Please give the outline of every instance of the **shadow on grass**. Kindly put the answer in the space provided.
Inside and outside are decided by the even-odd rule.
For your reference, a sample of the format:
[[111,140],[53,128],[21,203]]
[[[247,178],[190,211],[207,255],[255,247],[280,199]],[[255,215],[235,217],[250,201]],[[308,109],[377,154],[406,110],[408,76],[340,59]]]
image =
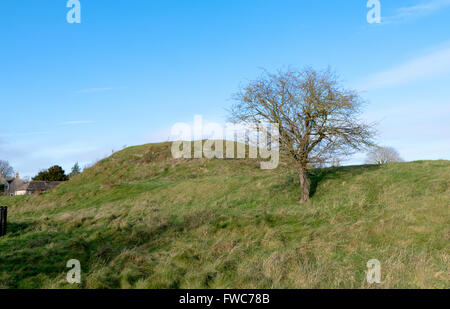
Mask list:
[[30,228],[33,225],[30,223],[22,223],[8,222],[7,225],[7,235],[10,234],[17,234]]
[[341,167],[319,168],[313,169],[308,172],[308,177],[310,181],[310,197],[313,197],[317,190],[318,185],[324,180],[341,178],[352,177],[357,176],[361,174],[379,169],[381,167],[378,165],[362,165],[358,166],[347,166]]
[[[111,268],[107,275],[96,278],[95,288],[120,288],[121,270],[128,263],[127,256],[122,256],[122,252],[135,249],[144,245],[148,252],[168,247],[175,236],[197,228],[204,224],[218,225],[221,217],[210,211],[198,211],[182,216],[169,216],[160,221],[156,220],[153,224],[127,225],[123,227],[113,226],[107,224],[91,229],[84,226],[73,229],[62,229],[56,224],[43,231],[39,230],[39,223],[22,224],[12,222],[9,226],[11,231],[4,239],[0,239],[0,287],[7,288],[42,288],[52,284],[61,287],[71,287],[65,281],[65,276],[67,271],[66,264],[69,259],[76,259],[80,261],[84,273],[95,272],[100,264]],[[177,282],[183,278],[180,274],[168,287],[177,287]],[[147,274],[142,273],[136,279],[146,278]],[[86,287],[83,280],[81,288]],[[110,264],[114,259],[115,263]]]

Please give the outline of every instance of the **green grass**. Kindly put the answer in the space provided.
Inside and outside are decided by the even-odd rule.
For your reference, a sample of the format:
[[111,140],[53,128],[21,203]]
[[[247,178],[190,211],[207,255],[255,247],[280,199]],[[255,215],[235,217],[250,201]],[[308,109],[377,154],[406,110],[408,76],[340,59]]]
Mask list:
[[[283,162],[277,170],[261,171],[256,160],[171,160],[169,144],[152,144],[127,148],[98,163],[75,178],[51,191],[38,196],[0,198],[0,204],[9,206],[9,233],[0,239],[0,288],[320,288],[449,288],[449,249],[450,161],[426,161],[376,166],[359,166],[312,170],[311,175],[313,196],[309,203],[302,205],[297,203],[300,197],[298,178]],[[68,284],[65,280],[67,271],[66,262],[70,259],[79,259],[82,267],[82,282],[80,286]],[[382,263],[382,284],[370,285],[365,281],[367,261],[374,258]]]

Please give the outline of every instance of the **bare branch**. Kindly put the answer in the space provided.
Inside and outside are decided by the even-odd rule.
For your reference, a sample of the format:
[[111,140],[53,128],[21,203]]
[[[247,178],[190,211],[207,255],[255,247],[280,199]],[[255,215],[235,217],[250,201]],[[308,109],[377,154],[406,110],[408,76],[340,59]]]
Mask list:
[[305,181],[304,173],[308,167],[326,162],[332,162],[333,158],[347,156],[357,151],[374,146],[372,139],[375,133],[373,124],[367,124],[360,120],[361,107],[364,102],[356,91],[343,88],[337,76],[329,70],[317,71],[307,68],[301,71],[290,70],[280,71],[274,74],[265,72],[261,78],[251,82],[234,96],[236,102],[231,111],[231,120],[237,122],[243,122],[248,124],[265,122],[278,123],[280,130],[280,148],[296,165],[301,177],[301,181]]

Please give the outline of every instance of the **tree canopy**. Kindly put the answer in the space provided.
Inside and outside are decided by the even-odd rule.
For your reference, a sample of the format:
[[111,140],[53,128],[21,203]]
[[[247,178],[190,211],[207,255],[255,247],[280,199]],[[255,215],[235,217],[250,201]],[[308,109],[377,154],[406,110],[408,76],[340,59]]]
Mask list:
[[0,160],[0,175],[3,175],[4,178],[9,178],[14,176],[14,170],[10,165],[8,161]]
[[290,158],[298,172],[302,189],[302,195],[301,202],[309,201],[310,183],[307,176],[307,169],[311,166],[328,162],[339,156],[346,156],[373,145],[372,139],[375,133],[372,125],[364,122],[359,118],[364,101],[356,91],[344,88],[336,75],[329,70],[317,71],[309,67],[301,71],[291,70],[281,70],[274,74],[266,73],[258,79],[251,82],[240,90],[235,96],[236,102],[231,111],[231,119],[235,122],[242,122],[249,125],[266,122],[279,124],[279,132],[280,150]]
[[81,173],[81,169],[77,161],[72,168],[71,171],[71,173],[69,175],[70,178],[74,177],[79,174]]
[[376,146],[367,154],[366,163],[369,164],[378,164],[380,165],[395,162],[402,162],[403,160],[397,150],[392,147],[380,146]]
[[51,167],[47,170],[43,170],[38,173],[33,179],[35,181],[65,181],[69,179],[62,167],[56,165]]

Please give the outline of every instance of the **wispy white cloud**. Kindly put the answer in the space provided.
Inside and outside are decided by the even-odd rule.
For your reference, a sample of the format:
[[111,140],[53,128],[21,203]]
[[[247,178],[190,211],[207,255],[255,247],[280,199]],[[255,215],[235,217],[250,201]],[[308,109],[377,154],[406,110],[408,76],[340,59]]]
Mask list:
[[406,21],[412,19],[425,16],[445,8],[450,7],[450,0],[430,0],[425,2],[423,1],[419,4],[413,6],[407,7],[398,8],[393,16],[382,17],[382,24],[398,23]]
[[59,123],[59,125],[70,125],[87,124],[91,124],[96,122],[89,120],[77,120],[75,121],[68,121]]
[[413,59],[402,64],[382,72],[377,73],[365,79],[357,88],[364,90],[370,90],[382,88],[386,88],[406,84],[414,81],[437,76],[450,72],[450,47],[446,47],[446,48],[438,50],[423,56]]
[[25,136],[42,135],[50,134],[50,132],[46,131],[36,131],[32,132],[21,132],[11,133],[1,134],[0,136],[5,137],[14,137]]
[[86,94],[91,93],[95,93],[109,91],[113,89],[114,88],[105,87],[103,88],[92,88],[82,89],[76,92],[79,93]]
[[75,162],[79,162],[81,167],[104,158],[111,153],[111,149],[120,149],[114,145],[110,145],[83,137],[78,140],[61,138],[52,138],[41,140],[32,139],[28,138],[24,140],[12,139],[6,144],[0,144],[0,159],[6,160],[10,162],[11,166],[23,176],[34,176],[42,169],[56,164],[61,166],[68,172]]

